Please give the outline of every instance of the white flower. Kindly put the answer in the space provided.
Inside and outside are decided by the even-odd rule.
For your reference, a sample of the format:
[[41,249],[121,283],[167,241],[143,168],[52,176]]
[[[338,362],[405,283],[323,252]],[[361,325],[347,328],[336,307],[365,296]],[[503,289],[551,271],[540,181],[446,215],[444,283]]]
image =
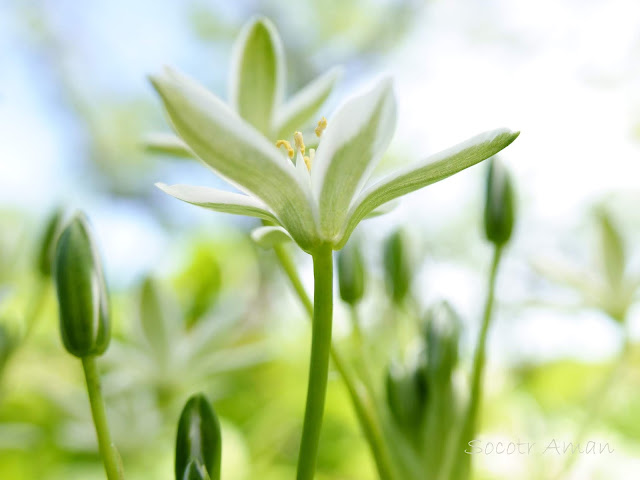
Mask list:
[[[302,135],[295,136],[297,154],[294,162],[275,146],[276,135],[285,137],[283,129],[289,129],[288,135],[301,128],[324,101],[330,88],[308,87],[287,104],[281,106],[283,75],[282,49],[275,30],[268,21],[258,19],[245,28],[237,48],[231,91],[234,110],[195,81],[171,69],[150,79],[161,97],[173,127],[190,152],[243,193],[233,193],[205,187],[157,184],[159,188],[183,201],[219,211],[263,218],[274,223],[277,227],[264,227],[257,236],[264,236],[275,229],[290,236],[304,251],[312,252],[321,245],[329,244],[335,249],[341,249],[359,222],[389,201],[443,179],[494,155],[512,142],[518,134],[506,129],[499,129],[476,136],[458,145],[395,172],[377,181],[370,181],[370,174],[390,144],[396,121],[396,105],[390,79],[382,79],[371,90],[344,103],[330,119],[315,151],[306,152]],[[182,144],[171,139],[167,147],[179,148]],[[323,95],[311,94],[322,89]],[[334,84],[324,79],[321,84]]]

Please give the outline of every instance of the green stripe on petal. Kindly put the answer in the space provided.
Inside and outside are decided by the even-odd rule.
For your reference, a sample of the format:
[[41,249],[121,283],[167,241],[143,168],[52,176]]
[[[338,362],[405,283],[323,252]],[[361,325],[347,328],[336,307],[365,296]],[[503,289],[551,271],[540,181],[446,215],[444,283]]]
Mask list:
[[189,147],[179,137],[172,133],[153,133],[145,136],[143,143],[146,150],[151,153],[169,155],[184,158],[194,158],[195,156]]
[[306,192],[295,174],[293,165],[263,136],[240,118],[219,99],[193,80],[168,68],[162,75],[152,77],[151,81],[161,97],[175,130],[197,156],[217,173],[245,193],[249,193],[263,201],[274,213],[300,246],[307,251],[319,243],[313,212]]
[[174,185],[167,185],[163,183],[156,183],[156,187],[168,194],[182,201],[205,208],[220,212],[255,217],[271,221],[280,224],[274,215],[264,203],[259,200],[249,196],[202,186],[195,186],[178,184]]
[[313,188],[318,197],[320,230],[325,239],[332,240],[340,233],[354,196],[358,194],[378,161],[389,145],[395,128],[396,114],[396,105],[390,79],[383,79],[373,89],[361,96],[355,97],[346,102],[331,119],[318,147],[311,172]]
[[401,170],[384,178],[363,191],[351,208],[341,236],[335,245],[336,250],[343,247],[356,225],[376,208],[394,199],[444,179],[478,163],[494,155],[512,143],[520,133],[505,129],[496,129],[473,137],[457,145],[428,157],[424,160]]
[[275,27],[268,19],[260,17],[247,23],[240,34],[234,48],[230,82],[230,101],[239,115],[267,136],[271,134],[271,127],[275,112],[282,100],[284,90],[285,76],[284,55],[282,42]]
[[325,103],[337,81],[341,75],[342,69],[337,67],[311,82],[298,92],[278,110],[275,122],[276,124],[276,133],[275,138],[290,138],[294,132],[302,130],[313,120],[319,120],[313,118],[323,104]]

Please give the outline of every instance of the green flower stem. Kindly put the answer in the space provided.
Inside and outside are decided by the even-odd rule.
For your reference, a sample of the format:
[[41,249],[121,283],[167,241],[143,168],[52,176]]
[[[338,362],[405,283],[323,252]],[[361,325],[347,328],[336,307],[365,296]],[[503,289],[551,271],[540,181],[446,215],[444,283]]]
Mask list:
[[121,472],[120,461],[114,446],[111,441],[101,389],[99,376],[95,359],[95,356],[82,357],[82,361],[93,419],[97,435],[100,454],[103,460],[108,480],[123,480],[123,476]]
[[[359,422],[370,447],[381,480],[397,480],[397,476],[392,462],[372,400],[367,394],[362,384],[353,376],[351,371],[347,368],[346,363],[334,345],[331,349],[331,358],[345,385]],[[313,304],[311,300],[303,286],[291,257],[283,245],[275,245],[274,249],[283,269],[303,306],[311,318],[313,314]]]
[[333,251],[330,245],[323,245],[313,255],[314,277],[314,308],[312,326],[312,341],[306,407],[298,463],[297,480],[312,480],[314,477],[326,395],[332,331],[333,295]]
[[452,473],[449,477],[453,480],[465,480],[469,478],[471,469],[471,456],[462,452],[475,433],[477,426],[477,418],[482,396],[482,383],[486,359],[486,346],[488,333],[491,322],[493,310],[497,275],[502,253],[502,246],[495,246],[488,282],[488,288],[481,328],[477,342],[473,363],[471,382],[471,390],[468,407],[461,427],[459,440],[456,445],[456,449],[453,453],[456,457],[460,454],[460,460],[453,459]]

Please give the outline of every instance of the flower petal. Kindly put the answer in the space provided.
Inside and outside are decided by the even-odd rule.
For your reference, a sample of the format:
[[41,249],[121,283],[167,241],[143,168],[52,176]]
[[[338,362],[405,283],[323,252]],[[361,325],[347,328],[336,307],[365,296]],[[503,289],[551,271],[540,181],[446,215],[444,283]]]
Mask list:
[[176,131],[198,157],[220,175],[246,193],[250,193],[264,202],[276,215],[301,247],[307,250],[319,243],[314,215],[305,190],[295,174],[293,165],[263,136],[240,118],[219,99],[193,80],[168,68],[164,74],[151,78],[152,83],[160,95]]
[[256,217],[271,221],[279,224],[280,223],[266,205],[259,200],[249,196],[202,186],[195,186],[179,184],[173,185],[167,185],[163,183],[156,183],[156,187],[168,194],[178,199],[188,203],[220,212]]
[[169,155],[177,157],[190,158],[196,157],[195,155],[187,145],[177,136],[171,133],[154,133],[144,136],[143,143],[146,150],[151,153]]
[[342,72],[341,68],[336,67],[313,81],[298,92],[277,111],[275,125],[276,138],[289,138],[296,131],[302,130],[306,126],[313,120],[313,117],[328,98],[331,92]]
[[354,196],[360,191],[374,167],[388,146],[394,131],[396,118],[396,105],[390,79],[382,79],[372,90],[345,103],[331,119],[318,147],[311,173],[314,192],[318,197],[320,231],[325,238],[331,240],[339,234]]
[[267,136],[272,135],[271,128],[276,108],[281,103],[284,89],[285,77],[284,52],[282,42],[274,25],[266,18],[258,17],[246,24],[239,36],[234,48],[230,82],[230,101],[239,115]]
[[335,247],[337,249],[342,248],[356,225],[376,208],[389,201],[444,179],[478,163],[494,155],[512,143],[520,133],[505,129],[496,129],[473,137],[457,145],[428,157],[422,161],[402,169],[395,173],[390,175],[365,189],[350,209],[347,222]]
[[266,249],[272,248],[277,245],[291,241],[292,239],[286,231],[282,227],[274,226],[264,226],[254,229],[251,233],[251,239],[259,246]]

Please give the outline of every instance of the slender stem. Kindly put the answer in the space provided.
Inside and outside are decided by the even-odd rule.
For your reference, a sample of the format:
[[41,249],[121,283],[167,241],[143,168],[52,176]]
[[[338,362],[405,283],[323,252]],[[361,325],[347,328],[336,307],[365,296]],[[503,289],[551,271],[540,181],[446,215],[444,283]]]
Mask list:
[[[343,380],[361,427],[370,447],[381,480],[393,480],[397,478],[384,438],[373,404],[373,400],[368,396],[363,386],[347,367],[345,362],[337,348],[332,345],[331,356],[335,367]],[[276,245],[274,249],[283,269],[303,306],[311,319],[313,313],[313,304],[302,284],[291,257],[283,245]]]
[[101,389],[99,375],[94,355],[82,358],[82,362],[84,371],[91,409],[98,440],[99,449],[104,465],[108,480],[122,480],[123,476],[121,475],[120,462],[114,446],[111,441]]
[[291,257],[283,245],[276,245],[274,248],[275,253],[292,286],[308,314],[312,319],[313,315],[313,304],[301,281]]
[[[457,447],[463,449],[472,438],[476,431],[477,425],[477,419],[482,393],[482,383],[486,359],[486,346],[488,333],[491,322],[493,310],[497,275],[502,253],[502,246],[495,246],[493,258],[488,280],[487,294],[481,328],[477,341],[473,363],[471,382],[471,391],[467,411],[463,420]],[[463,454],[459,462],[453,458],[452,473],[449,477],[453,480],[461,480],[469,478],[471,469],[470,455]],[[461,454],[462,451],[455,450],[454,454]]]
[[326,395],[329,362],[331,346],[333,302],[333,258],[331,246],[327,245],[321,247],[313,254],[314,276],[314,309],[312,325],[312,339],[306,407],[298,463],[297,480],[310,480],[314,477]]

